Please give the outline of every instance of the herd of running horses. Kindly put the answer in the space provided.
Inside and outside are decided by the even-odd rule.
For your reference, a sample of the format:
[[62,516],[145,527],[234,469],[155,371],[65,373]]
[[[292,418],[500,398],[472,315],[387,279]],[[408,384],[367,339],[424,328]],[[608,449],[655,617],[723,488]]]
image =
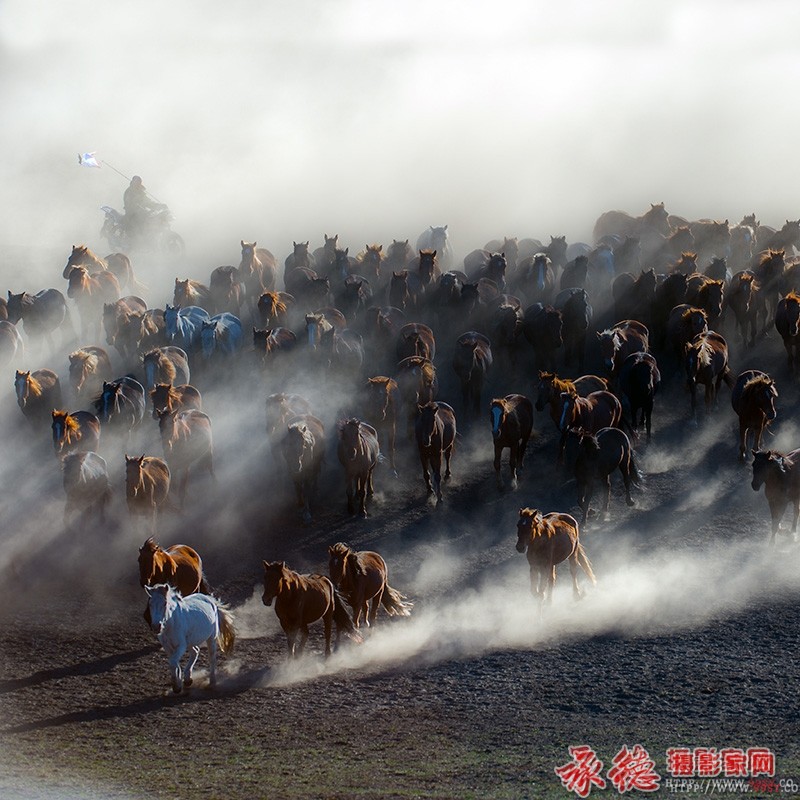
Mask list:
[[[283,263],[256,242],[241,241],[241,263],[213,269],[208,282],[176,275],[173,297],[152,308],[127,256],[118,252],[101,259],[84,245],[74,246],[62,274],[68,286],[13,294],[0,301],[0,364],[15,371],[17,405],[34,429],[50,428],[66,495],[64,520],[102,518],[112,482],[99,445],[119,459],[133,431],[157,423],[163,452],[124,457],[127,509],[150,528],[139,555],[141,581],[150,596],[146,617],[168,652],[175,692],[189,685],[201,642],[210,644],[213,683],[216,645],[229,651],[234,637],[229,610],[210,595],[198,553],[184,544],[163,549],[155,543],[161,511],[183,507],[190,476],[214,471],[212,422],[201,395],[232,379],[266,393],[266,435],[276,462],[282,464],[305,525],[314,519],[325,452],[334,444],[346,485],[347,513],[367,518],[379,463],[396,474],[397,450],[415,442],[426,490],[440,505],[460,432],[488,416],[498,488],[505,492],[500,456],[509,450],[510,489],[515,489],[534,425],[534,410],[548,411],[559,437],[553,459],[575,474],[581,521],[566,513],[520,508],[517,549],[528,554],[533,591],[542,603],[551,597],[558,563],[569,562],[575,596],[580,596],[578,568],[594,583],[593,569],[580,541],[596,484],[604,488],[603,512],[609,513],[611,474],[620,470],[628,506],[640,477],[634,449],[642,436],[651,441],[654,401],[661,385],[680,379],[690,388],[686,415],[697,424],[696,386],[703,386],[706,416],[715,413],[720,386],[727,384],[739,423],[738,454],[745,461],[752,442],[754,490],[764,485],[771,512],[773,543],[787,505],[793,505],[792,535],[800,512],[800,452],[760,451],[763,431],[776,417],[777,384],[769,374],[752,368],[735,376],[729,365],[731,348],[742,352],[774,328],[785,343],[790,376],[800,367],[800,219],[772,229],[750,215],[739,222],[679,219],[658,203],[638,218],[617,210],[600,215],[590,243],[509,238],[491,241],[456,262],[446,226],[424,230],[413,248],[407,239],[368,245],[355,256],[328,235],[319,249],[297,241]],[[330,575],[300,575],[281,562],[264,562],[264,604],[274,603],[292,655],[302,652],[311,622],[322,620],[329,654],[332,625],[358,641],[360,623],[373,624],[380,605],[391,615],[409,615],[412,603],[388,585],[383,557],[338,543],[329,548]],[[65,355],[66,381],[51,369],[23,370],[18,367],[48,352]],[[348,398],[332,433],[322,419],[327,397],[336,392]],[[319,394],[293,390],[297,374],[313,375]],[[536,397],[519,392],[533,380]],[[188,649],[192,654],[181,675],[180,660]],[[446,399],[439,395],[440,385],[452,387]],[[588,360],[599,374],[583,374]]]

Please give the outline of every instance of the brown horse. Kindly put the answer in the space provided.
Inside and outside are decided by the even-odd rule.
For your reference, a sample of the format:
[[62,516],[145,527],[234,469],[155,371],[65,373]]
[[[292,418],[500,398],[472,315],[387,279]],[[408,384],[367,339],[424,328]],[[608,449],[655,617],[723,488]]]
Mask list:
[[429,326],[419,323],[408,323],[402,327],[399,333],[396,348],[397,362],[411,356],[417,356],[434,361],[436,350],[434,333]]
[[311,509],[311,500],[316,487],[326,448],[323,422],[310,414],[303,414],[290,419],[281,443],[281,447],[288,472],[295,486],[298,506],[302,508],[303,521],[308,523],[312,520]]
[[56,456],[60,457],[67,453],[78,451],[97,451],[99,447],[100,431],[100,422],[95,415],[85,411],[77,411],[73,413],[56,409],[51,412],[53,442]]
[[257,302],[257,314],[262,328],[274,328],[278,327],[291,328],[290,313],[296,302],[293,296],[285,292],[266,291],[259,296]]
[[150,517],[152,534],[156,533],[157,513],[166,506],[170,488],[170,472],[167,463],[162,459],[143,455],[139,457],[129,457],[126,453],[125,457],[126,475],[126,496],[129,515],[142,515]]
[[647,442],[651,440],[652,424],[652,417],[655,396],[661,385],[661,376],[656,359],[649,353],[638,352],[630,355],[622,364],[619,374],[619,388],[621,392],[627,399],[631,417],[631,424],[630,429],[634,438],[638,429],[644,426],[646,430]]
[[554,512],[543,515],[540,511],[530,508],[520,508],[517,526],[517,541],[516,548],[519,553],[526,552],[530,569],[532,593],[539,598],[539,610],[540,616],[545,602],[551,603],[557,565],[565,560],[569,561],[575,600],[583,597],[576,577],[579,565],[594,586],[596,581],[591,564],[579,540],[579,524],[570,514]]
[[747,450],[747,437],[749,430],[754,432],[754,449],[759,451],[764,428],[776,418],[775,400],[778,394],[774,380],[766,373],[756,370],[746,370],[739,375],[733,387],[731,400],[732,406],[739,418],[739,460],[744,461]]
[[397,366],[394,377],[407,413],[407,437],[412,438],[418,405],[434,401],[438,393],[438,382],[437,371],[432,362],[417,355],[401,360]]
[[113,376],[112,366],[108,354],[102,347],[88,346],[69,354],[69,382],[76,399],[83,400],[94,399],[101,391],[104,382],[110,380]]
[[493,361],[491,344],[488,338],[480,332],[470,331],[463,334],[457,339],[452,364],[461,386],[463,409],[467,417],[471,412],[475,417],[480,414],[482,393],[485,382]]
[[144,312],[133,312],[124,314],[120,316],[115,343],[118,349],[123,349],[127,354],[143,353],[157,347],[165,346],[167,343],[166,332],[165,313],[163,309],[149,309]]
[[276,393],[269,395],[266,399],[266,431],[274,456],[277,457],[281,441],[286,432],[287,424],[293,417],[312,413],[311,405],[307,399],[297,394]]
[[162,411],[159,415],[159,427],[165,459],[173,476],[181,475],[178,492],[179,504],[183,509],[190,468],[195,467],[206,470],[214,477],[213,464],[213,443],[211,421],[208,415],[196,409],[190,409],[174,412]]
[[189,384],[174,386],[170,383],[157,383],[150,392],[150,396],[153,407],[152,415],[154,419],[159,419],[160,414],[164,412],[171,413],[191,409],[202,410],[202,397],[200,392],[193,386]]
[[51,413],[54,408],[59,408],[62,404],[62,394],[60,381],[56,373],[48,369],[41,369],[33,372],[17,370],[14,383],[18,407],[29,421],[35,424],[45,423],[51,419]]
[[357,503],[360,516],[367,518],[366,502],[368,497],[372,497],[374,493],[373,482],[373,475],[380,453],[377,432],[373,427],[355,418],[352,418],[339,423],[338,427],[339,439],[337,451],[338,458],[345,470],[348,514],[356,514],[355,504]]
[[66,496],[64,515],[64,526],[69,526],[70,515],[78,512],[82,522],[86,522],[93,511],[97,510],[101,523],[105,518],[105,507],[111,495],[111,489],[106,461],[94,451],[78,451],[66,455],[62,460],[63,485]]
[[618,427],[622,418],[622,407],[620,402],[612,392],[601,390],[590,394],[585,398],[580,397],[575,391],[564,392],[560,395],[561,411],[559,426],[561,433],[557,463],[563,462],[567,434],[570,429],[578,429],[584,432],[593,434],[605,427]]
[[634,352],[647,352],[649,348],[649,332],[646,326],[636,320],[623,320],[610,328],[596,334],[600,344],[601,355],[605,366],[612,375],[616,376],[626,358]]
[[681,304],[674,307],[670,312],[667,324],[667,343],[675,355],[679,358],[684,354],[686,346],[698,335],[708,331],[708,316],[705,310],[685,304]]
[[103,307],[103,326],[106,333],[106,344],[115,347],[123,359],[128,359],[134,356],[136,350],[131,350],[128,341],[119,336],[121,322],[128,319],[130,315],[135,313],[144,314],[147,309],[146,303],[142,298],[134,296],[126,296],[113,303],[105,303]]
[[329,558],[329,575],[334,586],[342,593],[353,610],[353,621],[355,628],[359,628],[362,616],[367,627],[374,626],[379,606],[383,605],[389,616],[410,616],[413,605],[407,598],[388,584],[388,568],[382,556],[372,551],[354,551],[347,544],[340,542],[328,548]]
[[246,289],[236,267],[226,265],[215,268],[210,275],[209,284],[209,289],[211,297],[211,307],[206,309],[211,314],[216,314],[226,312],[239,316],[241,308],[246,296]]
[[[437,505],[441,503],[443,499],[441,488],[441,463],[443,457],[445,462],[444,480],[451,476],[450,464],[456,437],[456,422],[455,413],[451,406],[443,402],[433,401],[419,406],[419,411],[415,426],[415,432],[419,455],[428,494],[436,493]],[[433,475],[433,485],[431,481],[431,471]]]
[[574,380],[562,379],[552,372],[539,371],[538,375],[539,381],[537,385],[537,398],[535,406],[537,411],[544,411],[546,405],[549,405],[550,415],[556,427],[560,430],[559,424],[562,410],[560,393],[574,390],[580,397],[585,397],[594,392],[608,389],[608,382],[603,378],[593,375],[585,375]]
[[211,293],[208,287],[198,281],[190,279],[181,280],[175,278],[173,298],[172,305],[181,307],[196,306],[209,310],[212,305],[212,300]]
[[117,278],[111,273],[106,271],[91,275],[85,266],[72,267],[68,277],[68,287],[67,294],[69,298],[73,299],[79,311],[81,319],[81,333],[85,339],[91,326],[95,327],[99,339],[105,304],[114,303],[119,299],[121,291]]
[[758,326],[757,314],[759,309],[758,296],[758,287],[754,273],[747,271],[740,271],[733,276],[725,296],[725,302],[734,314],[735,322],[735,328],[740,334],[744,343],[754,347]]
[[706,312],[708,323],[711,327],[716,327],[722,313],[724,281],[712,279],[702,274],[695,273],[689,276],[687,281],[686,302],[691,306],[700,308]]
[[510,394],[502,398],[493,399],[490,405],[490,420],[494,445],[494,465],[498,489],[503,489],[501,474],[501,459],[503,448],[510,448],[509,463],[511,475],[511,489],[517,489],[518,470],[522,468],[526,449],[533,427],[533,404],[528,398],[520,394]]
[[387,376],[376,376],[368,379],[366,386],[365,415],[374,426],[378,433],[379,441],[384,438],[390,466],[395,476],[397,475],[395,460],[396,426],[399,409],[402,400],[397,382]]
[[761,452],[753,449],[753,476],[751,485],[753,490],[758,491],[764,484],[772,521],[772,526],[769,544],[775,543],[781,520],[787,507],[791,502],[793,509],[792,536],[795,541],[800,509],[800,470],[797,466],[800,459],[800,449],[784,454],[774,451]]
[[191,377],[188,356],[184,350],[178,347],[170,345],[150,350],[141,357],[145,379],[142,383],[148,391],[159,383],[182,384],[188,384]]
[[240,239],[241,249],[241,259],[239,267],[239,273],[245,285],[248,295],[252,298],[256,298],[264,291],[273,291],[275,287],[277,278],[277,261],[274,255],[265,248],[257,248],[257,242],[246,242]]
[[583,514],[581,524],[585,525],[589,515],[591,498],[593,494],[595,481],[599,479],[603,481],[605,492],[603,511],[608,516],[610,502],[610,476],[617,468],[622,473],[625,490],[626,502],[629,507],[636,505],[630,494],[631,484],[638,485],[639,475],[634,459],[633,449],[625,432],[617,428],[603,428],[595,434],[581,434],[575,469],[579,503]]
[[728,363],[728,347],[724,337],[714,331],[708,331],[698,335],[686,345],[685,356],[685,365],[688,385],[691,395],[692,416],[696,416],[696,384],[703,384],[705,388],[705,405],[707,414],[715,403],[721,385],[724,381],[729,388],[733,387],[734,381]]
[[211,594],[211,589],[203,575],[202,561],[198,553],[192,548],[183,544],[175,544],[163,550],[150,536],[139,550],[138,560],[141,587],[166,583],[174,587],[185,597],[195,593]]
[[782,338],[787,355],[789,372],[794,373],[798,367],[798,356],[800,345],[800,297],[792,290],[778,302],[775,318],[775,327]]
[[324,628],[326,658],[331,654],[331,636],[332,624],[336,623],[337,633],[336,640],[337,646],[342,632],[358,643],[363,640],[354,625],[341,594],[337,591],[328,577],[317,574],[300,574],[288,568],[285,562],[273,562],[263,561],[264,572],[262,602],[269,607],[275,599],[275,611],[287,638],[288,653],[290,658],[299,657],[303,652],[308,636],[308,625],[322,619]]
[[72,268],[78,266],[85,266],[92,275],[105,271],[112,273],[116,278],[121,288],[127,288],[134,291],[141,292],[147,291],[147,287],[136,279],[128,256],[122,253],[112,253],[103,258],[99,257],[85,245],[74,245],[63,272],[63,277],[67,279]]

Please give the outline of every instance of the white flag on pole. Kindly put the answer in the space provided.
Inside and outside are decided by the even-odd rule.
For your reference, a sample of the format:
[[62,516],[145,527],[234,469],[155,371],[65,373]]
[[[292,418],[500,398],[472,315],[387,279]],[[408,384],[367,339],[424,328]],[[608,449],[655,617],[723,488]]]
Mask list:
[[89,153],[78,154],[78,159],[79,165],[89,167],[93,167],[100,168],[102,164],[100,164],[95,157],[96,152],[89,152]]

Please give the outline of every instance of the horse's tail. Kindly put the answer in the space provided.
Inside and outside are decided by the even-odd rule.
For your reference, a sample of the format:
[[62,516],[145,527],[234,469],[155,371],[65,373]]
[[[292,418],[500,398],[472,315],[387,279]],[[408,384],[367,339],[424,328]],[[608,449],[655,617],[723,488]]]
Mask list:
[[726,385],[729,389],[733,389],[735,383],[735,379],[731,370],[727,366],[723,375],[723,380]]
[[381,599],[381,604],[390,616],[410,616],[413,602],[407,600],[407,597],[391,587],[387,584],[384,589]]
[[[623,413],[620,416],[618,427],[627,433],[632,443],[638,443],[639,439],[638,433],[628,420]],[[635,426],[635,419],[634,424]]]
[[215,603],[217,607],[219,626],[219,631],[217,635],[217,642],[222,652],[227,655],[232,653],[235,642],[235,629],[233,623],[233,616],[228,606],[215,598]]
[[347,607],[344,596],[334,586],[333,593],[333,599],[334,605],[333,618],[339,632],[344,632],[352,639],[358,643],[363,642],[363,638],[359,632],[355,627]]
[[596,584],[596,578],[593,572],[591,564],[581,544],[578,541],[576,549],[576,555],[578,563],[594,586]]

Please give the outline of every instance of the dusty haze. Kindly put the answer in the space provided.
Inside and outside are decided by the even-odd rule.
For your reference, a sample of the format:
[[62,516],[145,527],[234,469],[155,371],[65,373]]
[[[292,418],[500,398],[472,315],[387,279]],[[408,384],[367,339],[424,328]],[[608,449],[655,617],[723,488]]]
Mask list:
[[348,246],[415,236],[427,225],[448,224],[458,253],[497,237],[566,234],[570,240],[586,239],[599,212],[610,207],[641,213],[652,200],[683,216],[739,217],[754,210],[767,225],[799,213],[792,195],[797,169],[793,92],[800,70],[794,51],[800,8],[789,2],[675,2],[655,5],[635,2],[491,3],[410,0],[393,6],[357,0],[323,2],[193,2],[117,4],[8,0],[0,16],[4,160],[0,243],[17,248],[32,241],[58,252],[81,240],[105,252],[99,233],[102,203],[119,206],[126,182],[112,170],[78,168],[76,154],[91,150],[126,175],[141,174],[152,195],[170,205],[193,258],[201,265],[231,262],[240,238],[254,239],[283,257],[297,238],[321,244],[323,232],[338,232]]

